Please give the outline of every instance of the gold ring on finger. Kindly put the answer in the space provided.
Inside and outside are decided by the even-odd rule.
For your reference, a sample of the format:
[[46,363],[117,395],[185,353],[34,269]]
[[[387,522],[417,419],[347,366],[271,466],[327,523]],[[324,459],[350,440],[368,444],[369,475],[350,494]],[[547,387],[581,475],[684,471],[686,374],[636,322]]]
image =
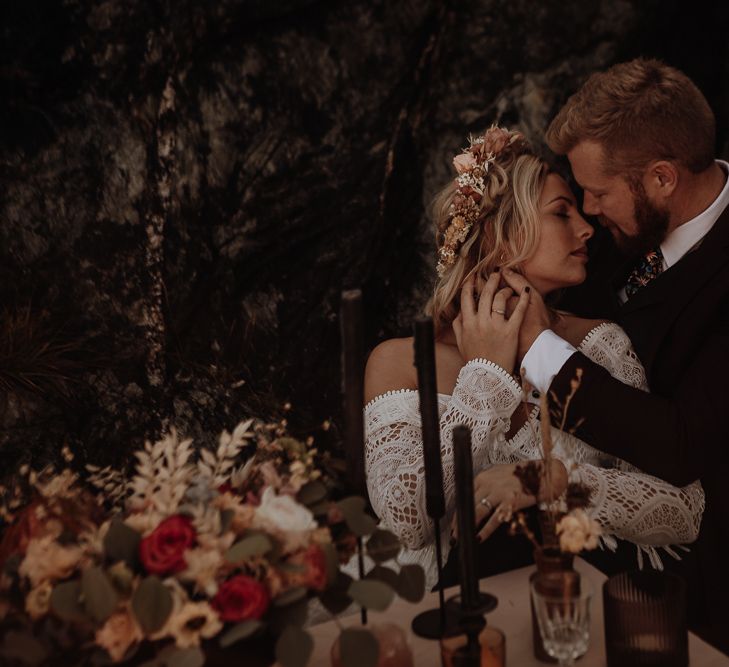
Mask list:
[[486,498],[484,497],[479,501],[481,505],[485,508],[487,513],[491,513],[493,510],[493,506],[491,502]]
[[501,315],[505,315],[505,310],[493,308],[492,311],[492,313],[497,313]]

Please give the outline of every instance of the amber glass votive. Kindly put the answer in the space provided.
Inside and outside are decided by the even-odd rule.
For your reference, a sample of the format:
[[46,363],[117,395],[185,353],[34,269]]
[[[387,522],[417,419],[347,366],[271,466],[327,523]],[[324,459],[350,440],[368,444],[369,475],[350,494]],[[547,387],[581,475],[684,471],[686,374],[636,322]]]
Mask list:
[[[413,655],[404,630],[397,624],[386,622],[381,622],[362,627],[372,632],[379,644],[379,655],[377,667],[414,667]],[[332,667],[346,667],[342,662],[340,653],[339,638],[337,638],[332,646],[330,654]]]
[[670,573],[654,571],[632,571],[616,575],[608,579],[603,586],[605,641],[608,667],[686,667],[688,663],[688,644],[686,590],[684,579]]
[[[505,634],[498,629],[487,625],[478,636],[481,658],[480,667],[505,667],[506,661]],[[466,663],[459,660],[459,652],[467,646],[467,635],[458,635],[440,639],[443,667],[457,667]]]

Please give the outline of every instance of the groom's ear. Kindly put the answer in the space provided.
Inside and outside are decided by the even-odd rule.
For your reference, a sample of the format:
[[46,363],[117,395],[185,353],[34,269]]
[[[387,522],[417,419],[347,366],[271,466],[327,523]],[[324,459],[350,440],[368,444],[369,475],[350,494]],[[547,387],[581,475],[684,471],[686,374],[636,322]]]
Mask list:
[[643,182],[646,193],[652,201],[669,199],[674,192],[678,184],[679,178],[679,172],[676,166],[673,162],[666,160],[660,160],[649,163],[644,176]]

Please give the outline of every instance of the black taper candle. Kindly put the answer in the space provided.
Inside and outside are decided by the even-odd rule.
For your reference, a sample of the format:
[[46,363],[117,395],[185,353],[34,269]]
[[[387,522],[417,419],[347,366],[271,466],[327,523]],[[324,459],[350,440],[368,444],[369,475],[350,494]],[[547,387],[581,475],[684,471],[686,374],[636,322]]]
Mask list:
[[[345,425],[344,432],[345,455],[351,484],[354,492],[368,499],[366,484],[364,448],[364,422],[363,418],[364,400],[364,338],[362,296],[361,289],[343,291],[341,295],[340,317],[342,373],[342,390]],[[363,540],[358,536],[358,566],[360,579],[364,579]],[[367,610],[363,607],[361,611],[362,624],[367,624]]]
[[476,564],[475,519],[474,485],[470,430],[466,426],[458,425],[453,430],[455,484],[460,566],[461,590],[461,603],[464,611],[473,610],[479,606],[479,591]]
[[417,371],[420,410],[421,416],[427,514],[434,519],[441,519],[445,513],[445,504],[443,492],[443,478],[440,445],[440,421],[438,407],[434,343],[434,326],[431,318],[422,317],[415,320],[414,329],[415,363]]
[[365,355],[362,298],[361,289],[343,291],[341,297],[340,319],[342,352],[342,388],[344,415],[344,435],[345,453],[350,479],[354,492],[367,498],[364,453],[364,423],[363,419],[364,397],[364,359]]

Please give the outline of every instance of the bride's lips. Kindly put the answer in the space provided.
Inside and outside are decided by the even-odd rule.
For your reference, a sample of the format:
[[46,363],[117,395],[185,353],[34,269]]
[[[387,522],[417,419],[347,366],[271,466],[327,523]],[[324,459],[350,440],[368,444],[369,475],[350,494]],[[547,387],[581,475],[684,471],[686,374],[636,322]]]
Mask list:
[[588,261],[588,253],[586,248],[581,248],[577,250],[572,252],[571,255],[579,258],[585,261]]

